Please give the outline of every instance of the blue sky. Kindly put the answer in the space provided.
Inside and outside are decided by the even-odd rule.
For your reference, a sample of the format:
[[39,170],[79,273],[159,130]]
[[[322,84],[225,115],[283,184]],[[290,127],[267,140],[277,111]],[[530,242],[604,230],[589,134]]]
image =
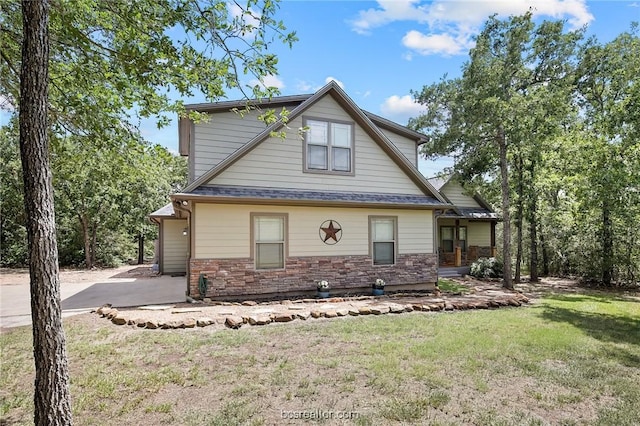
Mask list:
[[[411,117],[420,113],[420,106],[413,102],[410,93],[436,81],[446,74],[450,77],[458,76],[469,49],[473,44],[472,39],[488,16],[495,13],[503,17],[523,13],[532,7],[535,19],[562,19],[567,21],[569,29],[588,25],[588,35],[595,35],[603,43],[629,28],[632,21],[640,22],[640,1],[530,0],[437,0],[431,1],[409,0],[375,1],[304,1],[282,0],[276,18],[283,21],[289,30],[295,30],[300,40],[290,49],[276,43],[273,50],[279,57],[279,75],[266,78],[265,83],[279,88],[282,95],[312,93],[331,79],[335,79],[361,108],[403,124]],[[147,139],[177,152],[177,126],[174,120],[171,126],[158,130],[151,119],[142,123],[141,129]],[[444,159],[434,164],[421,161],[420,170],[429,177],[451,163],[450,159]],[[185,101],[189,103],[204,102],[205,98],[196,96]],[[237,99],[238,93],[229,93],[228,99]],[[6,110],[3,114],[0,124],[5,122]]]
[[[399,1],[301,1],[283,0],[276,17],[283,21],[289,30],[296,30],[299,40],[291,49],[276,45],[275,53],[279,56],[279,75],[265,79],[266,84],[277,86],[283,95],[312,93],[331,79],[336,80],[353,100],[362,108],[402,124],[420,112],[420,106],[413,102],[409,92],[439,80],[445,73],[450,77],[457,77],[472,45],[472,39],[488,16],[495,13],[505,17],[526,12],[532,6],[535,19],[564,19],[569,29],[588,25],[588,35],[595,35],[602,43],[629,29],[632,21],[640,21],[640,1],[522,0],[421,1],[417,0]],[[174,126],[158,131],[149,130],[151,139],[173,150],[177,149],[177,132]],[[420,169],[427,177],[452,164],[451,158],[434,162],[420,161]],[[203,98],[193,98],[189,102],[202,102]]]

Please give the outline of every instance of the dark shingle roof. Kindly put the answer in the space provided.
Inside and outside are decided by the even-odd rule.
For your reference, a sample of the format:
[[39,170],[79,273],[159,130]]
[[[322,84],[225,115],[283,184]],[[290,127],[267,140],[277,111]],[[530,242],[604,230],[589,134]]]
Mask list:
[[366,204],[378,204],[405,206],[430,206],[439,207],[447,205],[433,197],[422,195],[354,192],[328,191],[316,191],[237,186],[208,185],[200,186],[187,194],[212,197],[241,199],[245,198],[270,200],[310,201],[359,203]]
[[462,218],[471,219],[499,219],[498,214],[481,207],[456,207],[460,214],[458,214],[454,211],[451,210],[445,213],[442,217]]

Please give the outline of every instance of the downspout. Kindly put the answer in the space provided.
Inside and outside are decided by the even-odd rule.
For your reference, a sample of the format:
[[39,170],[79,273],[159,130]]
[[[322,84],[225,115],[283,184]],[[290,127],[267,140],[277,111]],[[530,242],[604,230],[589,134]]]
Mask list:
[[191,224],[192,210],[192,206],[190,202],[186,200],[176,199],[172,199],[173,206],[176,211],[178,210],[182,211],[186,213],[188,240],[189,238],[188,245],[186,271],[186,288],[185,295],[187,299],[191,298],[190,289],[190,262],[192,253],[193,235]]
[[433,230],[434,240],[433,242],[434,246],[434,252],[436,255],[436,266],[437,264],[436,273],[436,289],[438,289],[439,273],[439,267],[440,269],[439,260],[439,255],[438,244],[439,240],[438,229],[438,218],[444,214],[444,210],[435,209],[434,212],[434,232]]

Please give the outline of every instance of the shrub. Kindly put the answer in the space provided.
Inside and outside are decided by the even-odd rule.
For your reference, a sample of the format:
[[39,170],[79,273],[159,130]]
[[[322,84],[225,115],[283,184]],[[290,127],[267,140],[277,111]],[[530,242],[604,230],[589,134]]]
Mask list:
[[503,265],[502,261],[493,257],[488,258],[480,258],[471,265],[469,274],[477,278],[501,278],[503,275]]

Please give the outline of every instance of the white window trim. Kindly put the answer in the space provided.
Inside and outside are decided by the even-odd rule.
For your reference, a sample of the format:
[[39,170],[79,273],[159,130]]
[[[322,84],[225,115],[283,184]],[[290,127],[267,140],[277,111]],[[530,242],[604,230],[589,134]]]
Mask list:
[[[355,176],[355,126],[354,122],[335,120],[330,120],[323,118],[307,116],[303,116],[303,126],[306,127],[308,121],[315,121],[328,123],[327,132],[327,169],[308,168],[308,147],[315,144],[309,144],[305,133],[303,144],[303,172],[307,173],[328,174],[336,175]],[[331,128],[332,124],[341,124],[350,126],[350,170],[348,171],[333,170],[333,147],[331,139]],[[336,147],[339,148],[347,148],[345,147]]]

